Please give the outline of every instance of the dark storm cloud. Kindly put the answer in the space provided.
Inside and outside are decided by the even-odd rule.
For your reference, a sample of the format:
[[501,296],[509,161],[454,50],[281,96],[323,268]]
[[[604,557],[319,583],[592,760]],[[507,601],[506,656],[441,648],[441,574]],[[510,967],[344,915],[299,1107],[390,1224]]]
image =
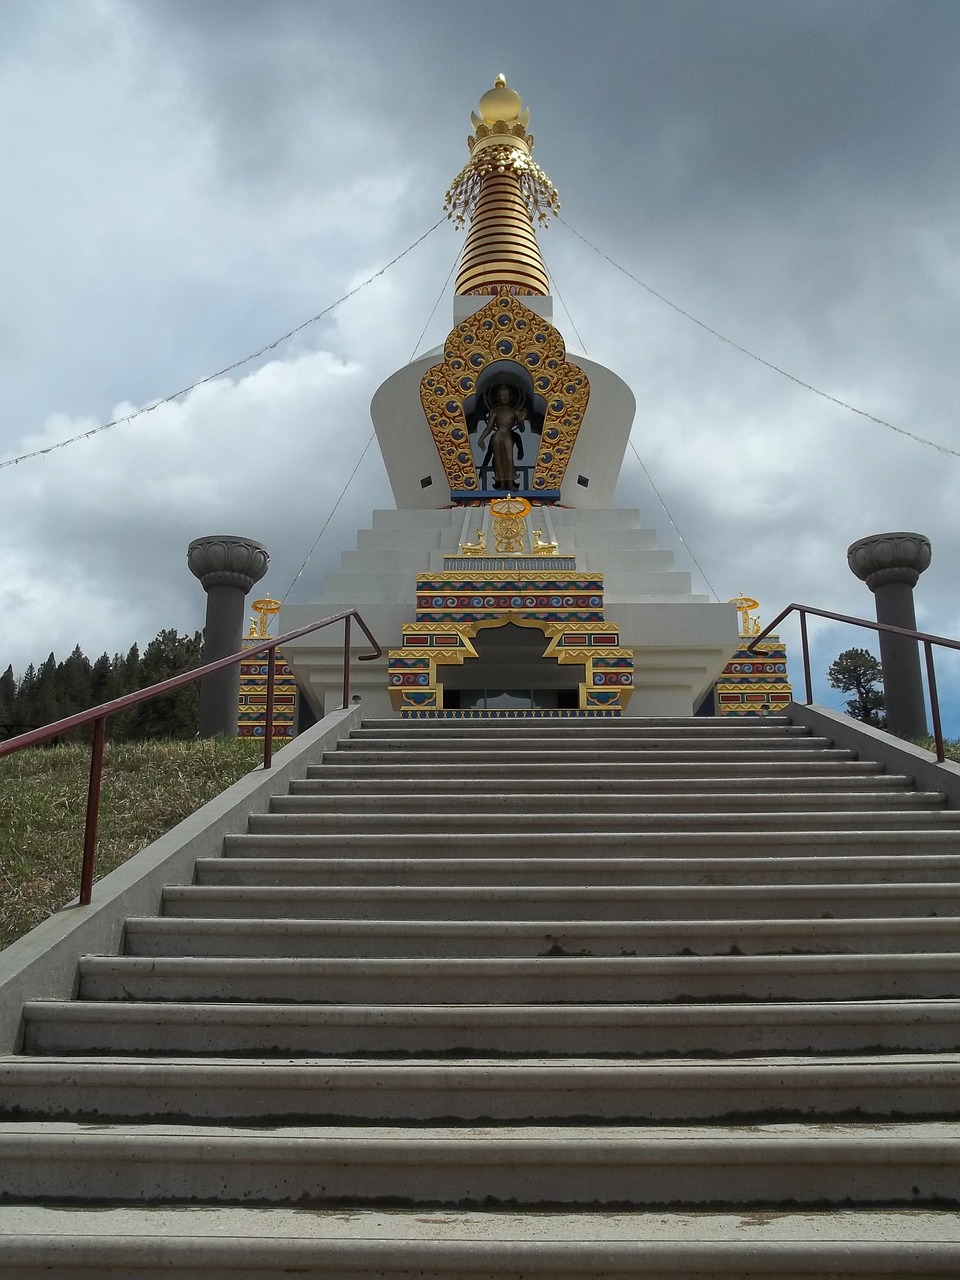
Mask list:
[[[0,202],[0,269],[17,304],[0,321],[4,388],[0,456],[52,443],[108,417],[121,402],[146,403],[230,363],[334,301],[422,234],[439,217],[443,192],[465,159],[470,110],[501,69],[532,108],[537,158],[561,189],[564,218],[620,264],[721,333],[812,384],[909,430],[959,449],[960,372],[954,351],[960,288],[956,120],[960,114],[960,6],[953,0],[647,0],[489,6],[420,0],[355,0],[350,6],[306,0],[101,0],[96,4],[10,0],[0,10],[0,139],[7,173]],[[369,436],[367,404],[379,381],[411,355],[462,239],[445,226],[396,268],[295,342],[159,414],[39,462],[1,472],[8,571],[0,612],[19,621],[13,643],[22,665],[61,644],[121,648],[165,625],[196,626],[201,604],[181,560],[187,540],[215,526],[262,536],[274,552],[279,594],[292,579]],[[920,527],[934,539],[934,563],[918,589],[918,608],[931,629],[960,632],[951,568],[960,552],[960,464],[837,407],[735,351],[643,291],[559,225],[540,237],[558,292],[557,325],[630,382],[640,405],[634,439],[680,530],[721,597],[747,591],[771,612],[791,598],[869,614],[872,602],[844,565],[846,543],[877,528]],[[321,569],[387,495],[381,463],[369,456],[297,590],[316,592]],[[642,510],[705,589],[630,451],[619,499]],[[266,433],[284,444],[255,465],[272,502],[252,504],[247,466]],[[421,349],[441,342],[451,316],[445,297],[423,336]],[[298,459],[292,483],[282,458]],[[853,643],[826,633],[823,646]]]

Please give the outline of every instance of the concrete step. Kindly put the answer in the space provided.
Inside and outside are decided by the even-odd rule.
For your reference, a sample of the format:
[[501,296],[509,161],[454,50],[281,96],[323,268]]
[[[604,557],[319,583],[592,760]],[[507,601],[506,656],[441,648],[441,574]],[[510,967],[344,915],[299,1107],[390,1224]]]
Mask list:
[[591,852],[599,856],[679,856],[721,860],[730,856],[769,858],[778,856],[815,857],[829,851],[843,855],[881,852],[889,857],[938,856],[960,851],[960,828],[940,829],[920,826],[839,829],[836,823],[817,829],[797,830],[786,825],[763,831],[742,821],[739,829],[652,831],[619,830],[553,831],[548,837],[536,829],[444,832],[411,829],[383,831],[331,830],[329,823],[271,815],[261,830],[224,837],[224,856],[292,857],[303,856],[448,858],[452,847],[464,856],[548,858],[580,858]]
[[[420,791],[380,792],[374,789],[358,792],[296,792],[271,799],[271,813],[296,814],[395,814],[437,817],[494,815],[506,809],[525,815],[650,815],[704,813],[718,817],[730,813],[834,812],[882,810],[929,810],[945,804],[945,793],[910,789],[818,790],[800,791],[777,787],[752,791],[719,787],[708,791],[671,788],[618,790],[588,789],[572,784],[562,790],[508,791],[476,785],[443,792]],[[960,809],[953,820],[960,821]]]
[[[581,780],[603,780],[607,778],[652,778],[739,777],[745,769],[738,760],[717,751],[710,760],[664,763],[654,751],[635,751],[630,763],[628,750],[617,753],[620,759],[608,759],[606,750],[591,752],[591,759],[578,767],[575,776]],[[771,751],[756,752],[749,771],[757,777],[778,777],[790,774],[805,778],[834,777],[886,777],[883,765],[873,760],[858,760],[850,753],[789,750],[782,759]],[[430,763],[369,765],[354,751],[347,753],[327,752],[323,764],[308,764],[305,778],[462,778],[461,768],[444,762],[442,756],[431,756]],[[474,766],[476,778],[544,778],[544,767],[529,755],[509,768],[495,755]]]
[[[384,930],[382,951],[395,959],[369,959],[362,941],[320,929],[311,955],[253,954],[254,943],[233,942],[226,928],[167,933],[152,950],[148,938],[137,938],[139,954],[117,957],[86,957],[79,964],[80,1000],[197,1001],[321,1003],[493,1003],[502,1004],[631,1002],[649,1004],[668,1002],[795,1000],[835,1001],[953,997],[960,985],[960,954],[746,956],[622,954],[611,941],[601,953],[601,938],[586,956],[573,949],[582,941],[578,930],[529,941],[525,959],[522,942],[508,937],[504,946],[482,947],[470,937],[465,948],[468,958],[429,957],[439,949]],[[170,956],[161,950],[180,943],[180,950]]]
[[804,1001],[727,1004],[534,1004],[500,1007],[489,1004],[231,1004],[203,1002],[29,1001],[24,1005],[24,1052],[28,1054],[221,1055],[265,1057],[436,1056],[628,1056],[642,1058],[683,1055],[765,1057],[775,1054],[957,1053],[960,1049],[960,999],[934,1000]]
[[717,885],[758,884],[847,885],[945,882],[952,885],[960,881],[960,854],[905,853],[901,855],[861,855],[732,858],[580,857],[551,858],[451,857],[422,858],[244,857],[240,855],[197,859],[196,883],[205,886],[253,886],[272,887],[410,885],[446,887],[451,885],[526,886],[548,883],[554,886],[649,885]]
[[907,803],[896,809],[888,803],[875,808],[831,806],[830,801],[818,796],[816,807],[761,810],[757,804],[724,810],[706,805],[681,811],[677,797],[670,797],[670,808],[658,809],[651,798],[648,811],[641,811],[636,803],[622,811],[599,811],[597,804],[558,812],[545,804],[533,812],[515,805],[512,812],[471,811],[445,812],[387,809],[352,812],[340,808],[321,810],[315,797],[277,797],[271,813],[250,815],[247,830],[257,833],[341,831],[345,834],[388,833],[442,834],[448,842],[460,845],[466,836],[527,831],[536,833],[537,838],[615,832],[631,835],[645,833],[663,835],[676,831],[711,833],[725,829],[748,828],[763,832],[835,830],[888,831],[893,828],[935,826],[942,830],[960,829],[960,810],[916,808]]
[[[800,794],[816,788],[816,793],[852,792],[880,797],[894,791],[906,791],[913,786],[913,779],[906,775],[832,773],[815,776],[797,774],[765,776],[745,775],[741,767],[724,775],[710,775],[684,778],[602,777],[587,779],[580,774],[561,788],[563,796],[594,797],[600,795],[634,796],[709,792],[714,795],[729,793],[753,793]],[[327,797],[407,796],[413,788],[430,795],[455,796],[459,799],[503,796],[534,797],[555,787],[556,783],[541,772],[528,778],[506,770],[500,778],[478,777],[474,771],[467,787],[463,775],[450,770],[448,777],[431,776],[386,778],[377,770],[370,770],[362,777],[330,777],[330,771],[319,770],[319,776],[291,782],[290,795]]]
[[169,886],[163,891],[162,917],[270,919],[385,920],[511,921],[604,920],[618,921],[707,919],[864,918],[896,916],[960,916],[960,883],[830,884],[654,885],[558,886],[545,882],[519,888],[499,885],[434,887],[416,886]]
[[[383,737],[358,740],[344,739],[339,743],[335,754],[339,757],[354,758],[359,762],[374,763],[381,759],[404,763],[425,763],[435,757],[449,764],[460,764],[537,759],[546,769],[567,764],[571,771],[583,758],[595,759],[599,751],[614,762],[643,758],[645,751],[663,760],[696,761],[718,759],[734,760],[757,759],[848,759],[850,754],[835,751],[829,738],[796,738],[786,742],[781,738],[736,738],[709,740],[680,736],[660,741],[639,739],[631,745],[625,740],[612,746],[598,742],[561,750],[551,734],[539,738],[528,738],[520,746],[517,740],[503,742],[459,740],[453,743],[437,739],[426,741],[421,745]],[[323,753],[324,763],[335,753]]]
[[292,1126],[257,1129],[175,1124],[92,1126],[59,1121],[0,1124],[0,1199],[71,1199],[83,1203],[122,1198],[125,1203],[204,1201],[307,1206],[386,1203],[416,1206],[569,1205],[772,1208],[840,1202],[848,1206],[960,1207],[956,1174],[960,1123],[939,1121],[851,1124],[835,1127],[803,1123],[744,1126],[519,1126],[498,1130],[466,1126],[451,1128]]
[[0,1119],[57,1118],[91,1122],[196,1118],[208,1122],[436,1123],[473,1122],[493,1126],[526,1122],[631,1123],[710,1120],[744,1124],[809,1118],[863,1120],[903,1116],[939,1118],[954,1112],[960,1087],[960,1054],[725,1060],[712,1061],[575,1059],[369,1061],[322,1059],[289,1061],[218,1058],[144,1061],[138,1058],[0,1058]]
[[497,734],[534,731],[555,733],[560,737],[574,736],[583,731],[614,737],[619,735],[655,731],[692,731],[707,734],[768,734],[772,732],[802,736],[810,733],[805,727],[794,725],[786,714],[740,719],[709,717],[634,717],[619,719],[589,720],[562,720],[533,716],[516,721],[506,722],[494,719],[453,718],[433,721],[407,721],[394,718],[378,718],[364,719],[358,729],[350,732],[387,732],[422,733],[428,736],[439,733],[492,733]]
[[372,747],[355,742],[351,748],[325,752],[320,765],[310,767],[334,770],[377,767],[411,769],[439,768],[461,772],[467,768],[533,766],[542,774],[553,776],[578,776],[582,768],[598,767],[631,770],[642,767],[647,759],[653,767],[679,765],[721,767],[729,765],[758,767],[815,764],[826,765],[856,763],[855,751],[830,747],[828,738],[805,741],[792,740],[789,746],[759,742],[756,748],[691,747],[680,742],[669,749],[646,750],[627,747],[607,746],[571,750],[543,747],[532,750],[505,747],[492,750],[462,745],[426,751],[397,746]]
[[902,1280],[906,1275],[955,1279],[960,1272],[960,1219],[954,1210],[835,1210],[826,1215],[799,1209],[736,1213],[666,1211],[542,1212],[480,1210],[425,1214],[359,1207],[309,1211],[287,1207],[136,1206],[108,1207],[0,1205],[0,1275],[26,1280],[41,1275],[66,1280],[95,1275],[98,1280],[156,1280],[175,1273],[199,1280],[276,1280],[277,1274],[345,1280],[533,1280],[643,1279],[648,1280],[813,1280]]
[[631,718],[613,722],[527,720],[510,723],[469,721],[458,723],[454,721],[413,724],[401,721],[370,723],[351,731],[344,742],[357,742],[386,739],[426,746],[437,741],[480,740],[485,743],[518,742],[549,739],[556,746],[576,745],[581,742],[624,743],[674,740],[678,738],[711,741],[752,741],[808,739],[813,736],[808,729],[783,722],[775,725],[761,724],[748,725],[736,720],[710,717],[700,719],[647,721]]

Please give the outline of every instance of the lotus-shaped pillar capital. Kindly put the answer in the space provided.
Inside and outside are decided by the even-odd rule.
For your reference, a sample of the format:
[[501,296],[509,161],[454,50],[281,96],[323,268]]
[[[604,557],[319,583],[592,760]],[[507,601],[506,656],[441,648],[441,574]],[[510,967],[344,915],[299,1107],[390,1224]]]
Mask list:
[[195,539],[189,545],[187,555],[188,566],[206,591],[218,586],[240,587],[245,595],[266,573],[270,557],[264,546],[254,539],[230,535],[210,535]]
[[931,543],[925,535],[909,532],[894,532],[867,536],[852,543],[847,552],[848,565],[853,573],[873,591],[890,583],[905,583],[912,588],[918,580],[919,576],[931,564]]

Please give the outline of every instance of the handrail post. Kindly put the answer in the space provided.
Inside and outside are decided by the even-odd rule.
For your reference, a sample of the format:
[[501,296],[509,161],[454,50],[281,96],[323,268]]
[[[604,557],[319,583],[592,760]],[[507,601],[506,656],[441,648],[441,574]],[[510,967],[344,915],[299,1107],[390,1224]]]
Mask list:
[[345,710],[349,707],[350,693],[350,646],[351,616],[348,612],[344,619],[344,647],[342,705]]
[[105,737],[106,716],[102,716],[94,721],[89,774],[80,893],[79,900],[81,906],[89,905],[92,897],[97,846],[99,810]]
[[806,697],[806,704],[810,706],[813,702],[812,683],[806,617],[806,612],[801,608],[799,612],[801,639]]
[[266,653],[268,665],[265,714],[265,733],[263,763],[264,771],[269,770],[272,766],[275,682],[276,646],[272,646]]
[[931,708],[931,716],[933,727],[937,761],[944,762],[945,755],[943,735],[932,648],[932,643],[928,640],[923,640],[924,647],[928,686]]

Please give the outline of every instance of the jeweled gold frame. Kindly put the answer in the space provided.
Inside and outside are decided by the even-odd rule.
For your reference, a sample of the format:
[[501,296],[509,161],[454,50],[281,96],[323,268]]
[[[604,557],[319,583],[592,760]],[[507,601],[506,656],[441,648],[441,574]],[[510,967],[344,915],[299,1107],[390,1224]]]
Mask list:
[[535,393],[543,398],[546,407],[531,491],[559,490],[585,414],[590,392],[589,381],[583,370],[567,360],[564,342],[558,330],[527,307],[504,287],[497,296],[450,332],[444,346],[444,361],[428,369],[421,381],[421,402],[451,491],[480,491],[480,483],[467,429],[464,402],[476,392],[479,378],[490,363],[507,361],[517,364],[531,376]]

